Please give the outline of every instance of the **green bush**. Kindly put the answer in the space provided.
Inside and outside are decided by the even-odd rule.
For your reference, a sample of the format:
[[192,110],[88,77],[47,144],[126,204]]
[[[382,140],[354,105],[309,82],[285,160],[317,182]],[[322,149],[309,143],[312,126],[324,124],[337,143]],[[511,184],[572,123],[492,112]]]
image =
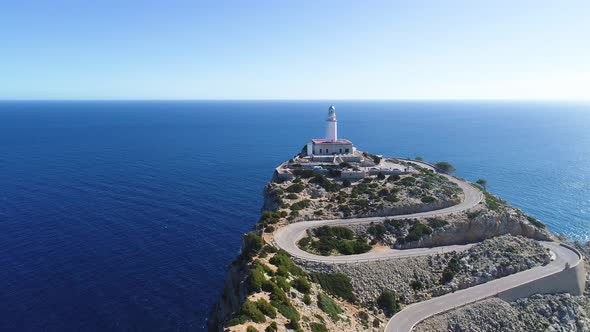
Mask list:
[[352,302],[356,302],[356,298],[353,293],[353,288],[351,284],[350,279],[347,275],[340,273],[314,273],[310,276],[314,282],[319,283],[323,290],[331,294]]
[[400,184],[404,186],[414,186],[416,182],[416,178],[415,178],[411,176],[407,176],[409,177],[405,177],[400,180]]
[[264,244],[263,239],[257,234],[253,232],[251,232],[244,235],[244,242],[242,253],[243,256],[248,257],[252,257],[256,255],[263,246]]
[[400,181],[399,180],[401,179],[400,175],[396,174],[392,174],[394,175],[390,175],[387,180],[390,182]]
[[265,316],[262,311],[260,311],[254,302],[248,300],[242,305],[241,312],[243,315],[249,317],[253,322],[260,323],[265,322],[266,320]]
[[293,199],[297,199],[300,197],[296,194],[294,193],[290,193],[285,197],[288,199],[295,200]]
[[531,216],[526,216],[527,220],[534,226],[541,229],[547,228],[545,227],[547,226],[538,220]]
[[297,276],[301,275],[305,275],[305,273],[300,267],[296,266],[290,258],[288,253],[284,250],[280,250],[268,261],[272,264],[278,267],[283,267],[287,271],[293,275]]
[[383,180],[385,179],[385,175],[381,172],[379,172],[377,176],[378,181],[379,180]]
[[432,196],[428,195],[427,196],[423,196],[421,199],[422,202],[425,203],[430,203],[436,201],[436,198]]
[[229,320],[227,324],[228,326],[232,326],[244,324],[245,322],[249,321],[249,317],[248,317],[244,315],[239,315]]
[[289,283],[287,281],[285,277],[281,275],[278,275],[274,277],[273,278],[274,283],[278,286],[285,292],[289,292],[291,287]]
[[449,224],[448,223],[446,220],[439,218],[431,218],[433,219],[429,219],[429,223],[430,227],[435,228],[440,228],[445,226]]
[[345,168],[350,168],[353,166],[350,163],[346,162],[341,162],[339,165],[340,167]]
[[461,264],[457,257],[452,257],[449,261],[443,272],[441,279],[441,283],[445,284],[451,281],[454,277],[460,270],[461,268]]
[[269,323],[271,324],[265,328],[265,332],[276,332],[278,329],[277,323],[273,321],[273,322]]
[[336,191],[340,189],[338,185],[321,174],[317,174],[309,181],[312,183],[318,184],[322,187],[327,191],[331,192]]
[[432,234],[432,229],[428,226],[419,222],[415,222],[411,227],[408,234],[405,238],[405,242],[410,242],[417,241],[423,236]]
[[262,313],[271,318],[276,318],[276,310],[269,302],[264,299],[261,298],[255,302],[256,306]]
[[300,292],[304,294],[309,294],[311,290],[311,285],[308,280],[304,277],[300,276],[296,278],[291,282],[292,286]]
[[312,301],[310,296],[309,294],[305,294],[303,298],[303,301],[306,305],[310,305]]
[[367,230],[367,232],[376,238],[380,240],[383,240],[384,235],[387,233],[387,229],[383,224],[377,223],[379,224],[371,225]]
[[343,313],[342,309],[338,306],[336,302],[334,301],[328,296],[322,293],[319,293],[317,297],[318,305],[318,307],[334,320],[338,320],[338,314]]
[[383,309],[385,313],[391,316],[398,312],[400,309],[400,305],[399,300],[397,295],[394,291],[388,290],[384,290],[381,294],[377,300],[378,306]]
[[328,330],[325,325],[320,323],[314,322],[313,321],[310,325],[311,331],[314,332],[328,332]]
[[264,276],[264,271],[262,267],[258,266],[255,267],[255,268],[250,271],[250,275],[248,279],[248,283],[249,285],[248,289],[252,292],[256,292],[261,290],[265,282],[266,282],[266,278]]
[[423,283],[419,280],[413,280],[410,284],[410,285],[414,291],[415,289],[415,291],[423,289]]
[[290,303],[278,302],[274,302],[270,301],[276,309],[286,318],[290,321],[293,322],[298,322],[300,319],[300,315],[297,311]]
[[258,331],[255,327],[251,326],[248,326],[246,330],[246,332],[258,332]]
[[302,192],[305,188],[305,187],[303,184],[299,183],[295,183],[286,188],[287,192],[292,193],[298,193]]
[[438,171],[447,174],[452,174],[456,169],[449,163],[444,161],[442,162],[438,162],[434,165]]
[[296,211],[301,210],[310,206],[311,201],[306,199],[301,201],[296,202],[291,205],[291,210]]
[[345,187],[350,187],[351,185],[351,181],[347,179],[346,179],[342,181],[342,186]]
[[293,174],[297,176],[301,176],[303,178],[310,178],[314,176],[315,174],[316,173],[312,170],[308,169],[297,169],[293,171]]
[[491,194],[486,191],[484,191],[485,201],[487,207],[492,210],[496,210],[499,209],[501,203],[497,197]]
[[315,237],[333,237],[339,239],[343,239],[352,240],[354,237],[354,232],[350,229],[345,227],[339,226],[333,226],[335,227],[327,226],[321,226],[313,230]]

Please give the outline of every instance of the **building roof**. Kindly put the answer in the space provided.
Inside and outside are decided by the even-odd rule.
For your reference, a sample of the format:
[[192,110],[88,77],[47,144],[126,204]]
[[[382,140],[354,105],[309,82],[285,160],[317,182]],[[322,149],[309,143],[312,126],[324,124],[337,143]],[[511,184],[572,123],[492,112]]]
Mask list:
[[335,141],[331,141],[324,139],[312,139],[311,141],[315,144],[352,144],[352,142],[346,139],[339,139]]

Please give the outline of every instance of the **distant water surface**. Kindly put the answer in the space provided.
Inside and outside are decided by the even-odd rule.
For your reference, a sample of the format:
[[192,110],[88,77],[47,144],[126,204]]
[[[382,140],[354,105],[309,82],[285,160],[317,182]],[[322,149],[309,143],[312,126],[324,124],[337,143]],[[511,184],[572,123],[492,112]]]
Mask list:
[[[217,299],[223,283],[226,265],[237,255],[242,234],[251,229],[260,214],[262,191],[275,166],[297,153],[310,137],[323,137],[327,102],[0,102],[0,318],[0,331],[183,331],[204,329],[207,313]],[[340,136],[351,139],[359,149],[391,156],[413,157],[418,155],[429,161],[449,160],[458,170],[457,175],[472,180],[485,176],[490,190],[547,224],[551,230],[581,241],[590,240],[590,105],[570,103],[398,102],[358,102],[336,101]]]

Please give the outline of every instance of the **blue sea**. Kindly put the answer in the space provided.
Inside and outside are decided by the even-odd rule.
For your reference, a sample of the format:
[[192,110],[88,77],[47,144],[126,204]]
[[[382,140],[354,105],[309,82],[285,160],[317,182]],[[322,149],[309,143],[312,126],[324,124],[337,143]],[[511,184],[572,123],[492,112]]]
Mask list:
[[[297,153],[310,138],[323,136],[328,103],[324,101],[48,102],[5,102],[0,102],[0,331],[203,331],[208,312],[218,298],[224,281],[226,267],[237,255],[242,234],[252,229],[261,211],[263,186],[270,178],[275,166]],[[487,178],[489,190],[546,223],[553,232],[560,232],[575,240],[590,241],[590,105],[577,103],[493,102],[370,102],[336,101],[340,136],[352,140],[359,149],[390,156],[411,157],[420,156],[429,161],[450,161],[457,169],[457,175],[472,180]]]

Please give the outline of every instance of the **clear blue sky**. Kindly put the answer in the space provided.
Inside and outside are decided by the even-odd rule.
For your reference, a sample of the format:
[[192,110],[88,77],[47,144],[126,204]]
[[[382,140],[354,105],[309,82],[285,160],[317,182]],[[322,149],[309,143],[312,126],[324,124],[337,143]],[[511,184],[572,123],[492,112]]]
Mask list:
[[0,99],[541,99],[590,99],[590,0],[559,1],[474,1],[320,1],[246,1],[54,0],[48,1],[9,0],[0,2]]

